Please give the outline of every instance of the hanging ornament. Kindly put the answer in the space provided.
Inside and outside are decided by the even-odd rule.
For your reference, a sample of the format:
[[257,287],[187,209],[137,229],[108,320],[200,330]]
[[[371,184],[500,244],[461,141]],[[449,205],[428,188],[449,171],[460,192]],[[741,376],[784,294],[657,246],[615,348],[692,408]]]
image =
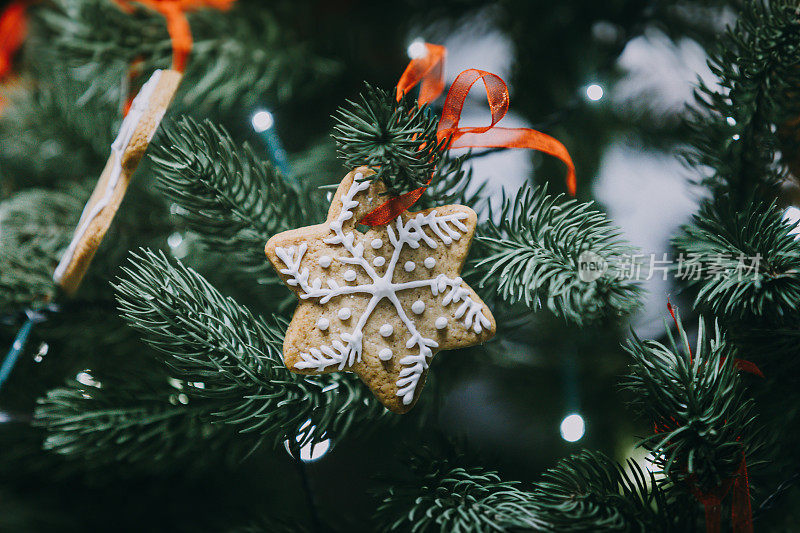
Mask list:
[[111,147],[111,154],[92,194],[81,216],[72,239],[54,272],[54,281],[68,294],[73,294],[78,288],[123,199],[131,179],[165,113],[181,79],[181,74],[173,70],[157,70],[143,86],[134,100]]
[[373,227],[363,234],[356,229],[357,221],[372,208],[387,191],[381,180],[365,180],[375,172],[365,166],[348,174],[339,185],[324,223],[281,233],[271,238],[266,245],[267,256],[283,280],[301,299],[285,337],[284,357],[287,368],[300,374],[317,374],[335,371],[354,371],[387,408],[398,413],[407,412],[417,400],[425,380],[431,357],[439,350],[460,348],[484,342],[494,335],[496,324],[489,309],[459,275],[467,255],[478,218],[470,207],[455,205],[443,206],[416,213],[402,212],[391,224]]
[[[181,81],[192,46],[192,38],[185,12],[203,7],[229,8],[233,0],[143,0],[136,2],[159,12],[165,17],[172,44],[173,53],[171,70],[156,70],[138,93],[126,106],[124,119],[118,135],[111,147],[111,154],[94,190],[82,214],[72,240],[54,272],[54,280],[68,295],[76,292],[123,199],[131,179],[159,125]],[[126,0],[117,0],[117,4],[126,11],[133,11],[133,2]],[[132,76],[138,74],[139,64],[138,60],[131,68]]]
[[[477,216],[469,207],[457,205],[442,206],[411,214],[408,210],[425,192],[427,185],[384,201],[388,189],[369,167],[360,167],[348,174],[339,185],[324,224],[284,232],[271,238],[266,245],[267,257],[290,288],[299,296],[300,302],[285,336],[284,359],[288,369],[300,374],[317,374],[335,371],[352,371],[359,375],[384,406],[397,413],[405,413],[417,402],[432,357],[437,351],[465,347],[484,342],[493,336],[497,326],[489,309],[459,275],[476,228]],[[542,133],[525,128],[509,129],[496,126],[509,107],[507,86],[497,75],[471,68],[459,74],[448,93],[436,137],[450,147],[511,147],[536,149],[561,158],[567,166],[569,192],[575,191],[574,165],[562,143]],[[443,89],[445,47],[423,43],[424,49],[412,59],[398,83],[396,96],[399,101],[408,90],[421,83],[419,105],[432,101]],[[487,127],[458,128],[462,108],[472,86],[481,79],[486,86],[493,122]],[[357,223],[371,226],[364,234],[356,229]]]

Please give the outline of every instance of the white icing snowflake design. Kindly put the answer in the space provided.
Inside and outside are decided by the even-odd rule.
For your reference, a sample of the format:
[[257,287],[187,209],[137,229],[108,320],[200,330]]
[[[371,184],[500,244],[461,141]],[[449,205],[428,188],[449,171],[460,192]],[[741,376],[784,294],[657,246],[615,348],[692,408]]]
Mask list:
[[[285,266],[279,271],[288,276],[287,284],[300,288],[299,295],[300,299],[318,299],[319,304],[327,304],[333,297],[359,293],[369,295],[368,303],[350,331],[339,334],[340,339],[300,354],[302,361],[295,363],[296,368],[322,370],[335,365],[340,371],[361,360],[363,345],[363,328],[380,301],[386,299],[392,303],[400,319],[407,328],[408,336],[405,346],[410,352],[398,361],[403,366],[397,382],[397,394],[406,406],[413,401],[417,385],[433,354],[432,349],[438,347],[437,341],[422,336],[415,324],[401,304],[398,294],[405,290],[428,287],[434,296],[443,294],[443,306],[460,303],[453,316],[478,335],[492,324],[483,313],[484,303],[471,299],[470,292],[460,277],[450,278],[442,274],[429,278],[396,283],[393,278],[401,252],[406,245],[415,250],[423,244],[435,250],[441,241],[446,246],[459,239],[469,229],[462,221],[469,215],[461,211],[441,216],[435,210],[425,215],[419,214],[405,222],[398,216],[394,224],[387,225],[386,229],[392,252],[383,275],[378,274],[372,265],[383,266],[383,258],[372,264],[364,257],[364,244],[356,243],[353,231],[343,232],[343,224],[354,216],[353,210],[360,204],[353,197],[370,187],[370,181],[363,181],[363,174],[356,174],[353,182],[346,194],[341,197],[342,209],[337,218],[330,223],[331,236],[322,240],[327,244],[341,246],[343,254],[335,257],[336,261],[362,269],[371,281],[365,284],[341,285],[330,277],[309,279],[310,273],[307,267],[301,268],[301,262],[308,248],[306,243],[288,247],[275,247],[275,253]],[[421,314],[425,303],[418,301],[412,305],[412,314]],[[391,359],[391,350],[385,349],[378,354],[381,361]],[[321,256],[320,264],[324,269],[332,263],[330,256]],[[338,311],[340,317],[350,318],[350,308],[344,307]],[[324,317],[316,326],[321,329],[327,329],[329,321]],[[355,280],[354,271],[349,270],[343,275],[347,281]],[[442,329],[447,319],[440,316],[436,322],[437,329]],[[424,265],[431,269],[435,264],[435,259],[428,257]],[[375,239],[369,244],[374,248],[382,247],[381,239]],[[415,264],[409,261],[403,266],[407,272],[414,270]],[[381,334],[392,333],[384,328]]]

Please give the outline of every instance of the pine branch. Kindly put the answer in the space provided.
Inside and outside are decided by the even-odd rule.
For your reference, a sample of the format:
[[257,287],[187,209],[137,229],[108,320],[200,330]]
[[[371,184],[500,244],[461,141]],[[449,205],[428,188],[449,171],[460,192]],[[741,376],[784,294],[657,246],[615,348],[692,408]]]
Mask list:
[[530,497],[536,503],[536,513],[540,531],[564,532],[615,531],[636,531],[647,532],[686,531],[686,513],[668,505],[668,499],[664,488],[657,482],[653,473],[644,471],[632,460],[628,460],[628,471],[601,453],[584,451],[561,460],[556,466],[544,473],[543,480],[537,483]]
[[753,400],[747,396],[735,362],[735,352],[727,342],[717,326],[713,338],[708,336],[701,316],[699,323],[697,343],[693,350],[689,345],[687,335],[679,321],[678,340],[667,327],[668,346],[652,340],[642,341],[634,334],[625,347],[632,357],[631,372],[621,385],[635,396],[635,404],[657,429],[657,433],[644,439],[641,445],[652,451],[656,462],[675,484],[691,479],[703,492],[718,487],[738,470],[744,453],[748,457],[758,444]]
[[738,210],[729,197],[723,196],[703,205],[693,224],[683,228],[683,232],[672,241],[675,247],[684,254],[685,273],[693,273],[688,282],[698,288],[695,305],[730,320],[760,319],[777,325],[786,318],[794,316],[800,303],[800,249],[794,236],[789,234],[792,227],[783,217],[777,205],[754,201],[743,210]]
[[385,91],[367,84],[357,102],[347,101],[347,106],[340,107],[334,115],[336,124],[332,135],[336,142],[339,156],[350,170],[364,164],[371,167],[377,172],[368,179],[382,179],[391,194],[403,194],[426,184],[437,166],[447,140],[437,141],[438,119],[427,106],[417,107],[417,101],[405,94],[399,102],[395,100],[394,91]]
[[795,1],[790,0],[766,1],[757,0],[743,3],[736,25],[720,39],[718,50],[711,56],[710,67],[719,78],[720,89],[713,89],[701,83],[696,95],[697,103],[687,120],[692,136],[693,149],[685,154],[691,166],[710,169],[710,174],[703,182],[715,189],[724,189],[731,193],[737,206],[744,207],[755,189],[769,193],[782,177],[783,171],[776,162],[777,135],[774,127],[798,116],[800,108],[795,89],[800,85],[800,47],[797,40],[800,24]]
[[[179,106],[223,113],[262,102],[283,103],[314,87],[337,70],[335,62],[315,56],[306,44],[300,42],[267,10],[257,3],[240,2],[228,11],[202,9],[189,15],[194,44],[186,74],[175,102]],[[108,79],[107,72],[123,72],[135,61],[141,59],[143,72],[170,66],[171,46],[163,16],[140,6],[131,14],[123,12],[112,2],[100,0],[59,0],[38,11],[41,29],[46,39],[69,64],[84,65],[83,79],[96,79],[119,85],[120,76]]]
[[[549,310],[578,324],[590,322],[606,317],[618,317],[629,313],[640,305],[641,289],[633,281],[623,277],[623,261],[632,257],[633,249],[620,238],[620,231],[611,225],[605,215],[591,209],[591,205],[548,195],[545,188],[525,188],[513,199],[504,200],[498,224],[493,221],[497,218],[490,214],[489,220],[480,230],[478,242],[486,248],[486,255],[475,264],[474,269],[483,272],[481,286],[488,286],[509,303],[521,301],[530,308],[538,308],[545,302]],[[585,252],[607,267],[607,271],[595,280],[582,281],[579,262]]]
[[134,328],[142,333],[143,340],[160,352],[165,363],[187,382],[204,382],[204,388],[191,391],[195,396],[213,399],[218,403],[214,418],[225,423],[237,425],[245,432],[255,432],[277,443],[295,437],[309,419],[313,428],[302,431],[302,443],[329,437],[341,438],[361,422],[368,420],[372,424],[387,413],[352,376],[338,374],[307,378],[289,373],[280,356],[283,337],[282,328],[269,324],[229,298],[224,297],[197,273],[179,263],[173,264],[162,255],[146,250],[132,256],[130,265],[115,287],[122,317]]
[[498,473],[480,468],[467,468],[460,466],[457,457],[444,457],[429,448],[424,448],[410,457],[406,465],[407,478],[400,480],[391,480],[392,484],[381,497],[381,501],[376,510],[377,530],[384,531],[446,532],[499,531],[516,528],[534,529],[541,524],[533,512],[535,502],[530,494],[520,489],[517,482],[502,481]]
[[171,463],[177,458],[203,447],[207,450],[220,430],[204,420],[210,415],[210,406],[184,406],[173,398],[178,396],[174,389],[158,393],[137,389],[123,383],[116,383],[109,393],[110,383],[103,382],[104,389],[71,381],[67,386],[49,391],[45,398],[39,399],[35,415],[35,425],[45,428],[48,434],[44,442],[44,449],[82,460],[95,467],[113,463]]
[[264,253],[265,242],[273,235],[281,231],[308,224],[311,220],[309,194],[288,184],[272,165],[259,159],[248,145],[237,146],[226,131],[208,121],[198,123],[189,118],[183,118],[180,122],[166,126],[160,142],[153,147],[151,158],[159,186],[165,196],[180,207],[178,215],[190,230],[196,232],[207,249],[228,256],[249,272],[257,274],[262,282],[277,282],[277,277],[267,262]]
[[83,208],[78,200],[67,194],[37,189],[27,189],[0,203],[0,309],[9,310],[14,307],[38,307],[52,300],[56,293],[56,288],[52,279],[52,274],[63,250],[67,247],[72,235],[74,224]]
[[85,101],[81,99],[81,90],[62,67],[48,71],[48,82],[39,82],[32,88],[16,95],[3,110],[0,122],[0,194],[24,187],[36,186],[57,187],[84,179],[88,175],[98,175],[107,156],[112,139],[111,131],[118,119],[118,112],[107,103],[92,99]]

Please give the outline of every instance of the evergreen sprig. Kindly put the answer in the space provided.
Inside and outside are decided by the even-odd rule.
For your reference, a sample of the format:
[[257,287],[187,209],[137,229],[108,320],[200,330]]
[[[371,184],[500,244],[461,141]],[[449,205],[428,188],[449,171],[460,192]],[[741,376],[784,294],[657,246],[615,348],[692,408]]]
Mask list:
[[[592,204],[563,199],[563,195],[549,196],[544,187],[523,188],[514,199],[505,199],[498,217],[490,214],[488,222],[479,229],[478,242],[486,248],[485,256],[474,265],[475,270],[484,272],[480,285],[490,287],[509,303],[520,301],[532,308],[539,308],[543,301],[549,310],[578,324],[588,323],[602,318],[625,316],[640,305],[641,288],[623,275],[624,261],[631,261],[633,249],[622,240],[619,230],[611,224],[605,215],[590,208]],[[598,268],[607,267],[606,271],[596,279],[590,279],[581,273],[580,262],[588,258],[595,261]]]
[[503,481],[497,473],[481,468],[462,466],[457,456],[443,457],[429,448],[423,448],[411,456],[406,463],[407,478],[401,480],[391,479],[392,484],[381,497],[376,513],[380,531],[399,531],[455,533],[477,531],[503,531],[516,528],[535,529],[541,523],[534,514],[534,501],[530,494],[521,489],[516,482]]
[[686,531],[686,527],[678,527],[682,513],[677,509],[670,509],[665,487],[658,483],[653,472],[646,472],[632,460],[628,461],[627,470],[601,453],[584,451],[563,459],[554,467],[544,472],[542,481],[537,483],[530,497],[535,503],[536,515],[540,525],[536,530],[552,532],[632,531],[649,532]]
[[800,83],[800,44],[796,38],[800,28],[796,2],[792,0],[764,1],[743,2],[736,24],[721,37],[709,63],[711,70],[718,78],[718,85],[710,87],[701,81],[696,94],[696,104],[687,117],[687,124],[690,129],[692,148],[685,154],[692,167],[711,169],[704,182],[716,191],[730,193],[738,207],[745,207],[755,188],[767,193],[782,178],[783,171],[776,159],[778,143],[776,127],[800,115],[800,102],[795,91]]
[[466,164],[472,156],[471,152],[458,156],[453,156],[449,152],[445,152],[434,171],[429,185],[417,203],[413,205],[413,210],[419,210],[449,204],[455,204],[466,205],[481,213],[488,204],[483,194],[486,186],[485,182],[475,186],[472,180],[472,167]]
[[258,274],[263,281],[276,281],[277,277],[267,263],[264,253],[264,245],[271,236],[281,231],[311,223],[309,194],[288,183],[271,164],[258,158],[248,144],[236,145],[226,130],[207,120],[199,123],[187,117],[165,127],[163,137],[153,148],[151,157],[158,184],[164,195],[178,206],[177,214],[190,230],[198,234],[207,249],[224,254],[234,260],[248,271]]
[[[185,108],[201,107],[204,111],[227,112],[266,101],[282,103],[331,76],[337,69],[336,63],[316,56],[306,44],[298,41],[270,10],[265,10],[257,3],[237,2],[231,10],[201,9],[188,15],[194,42],[185,77],[174,103]],[[104,0],[59,0],[37,10],[37,17],[47,41],[61,59],[71,65],[81,65],[81,72],[76,74],[87,80],[103,80],[101,83],[119,85],[120,77],[133,62],[141,60],[142,72],[168,67],[172,47],[163,16],[134,3],[133,13],[126,13],[114,3]],[[120,76],[108,76],[109,71]]]
[[427,106],[418,107],[416,100],[406,94],[397,102],[393,91],[385,91],[367,84],[357,101],[347,101],[346,105],[339,108],[333,116],[336,123],[333,135],[337,145],[339,156],[349,169],[364,165],[372,167],[377,173],[368,179],[381,178],[391,194],[403,194],[426,184],[437,166],[447,140],[437,141],[438,119]]
[[0,309],[8,311],[16,307],[37,307],[45,304],[55,296],[56,290],[52,275],[61,255],[70,242],[75,223],[83,206],[76,198],[68,194],[40,189],[27,189],[0,203]]
[[782,211],[774,204],[755,201],[742,210],[737,209],[729,197],[721,196],[713,201],[704,203],[691,225],[684,226],[682,233],[673,239],[673,244],[683,254],[682,269],[690,284],[698,288],[695,305],[720,317],[733,320],[766,319],[776,323],[795,314],[800,302],[800,249],[794,235],[789,233],[793,226],[783,218]]
[[278,324],[270,324],[230,298],[224,297],[200,275],[178,262],[174,264],[161,254],[145,250],[134,255],[115,287],[121,315],[130,326],[141,332],[143,340],[160,352],[163,360],[182,380],[204,383],[203,388],[192,388],[192,394],[198,397],[214,399],[217,403],[215,419],[236,425],[246,432],[256,432],[277,443],[297,436],[301,429],[301,444],[320,439],[324,435],[340,437],[364,421],[374,422],[384,417],[386,411],[352,376],[340,374],[312,378],[292,374],[285,367],[280,356],[284,331]]
[[179,392],[165,388],[160,393],[123,383],[98,382],[102,388],[71,381],[66,386],[49,391],[45,397],[38,400],[34,418],[36,425],[45,429],[47,434],[43,444],[44,449],[80,460],[94,467],[115,463],[168,464],[198,448],[212,446],[221,428],[208,423],[211,405],[181,405],[176,399]]
[[737,472],[744,455],[751,461],[750,452],[758,448],[753,400],[746,393],[735,362],[736,353],[716,326],[713,338],[707,334],[702,316],[699,320],[696,346],[693,350],[684,329],[678,319],[678,339],[667,329],[668,345],[652,340],[641,341],[634,333],[624,349],[633,357],[629,375],[623,380],[623,387],[633,394],[633,402],[654,426],[657,432],[643,440],[641,444],[654,453],[656,463],[673,482],[691,482],[704,492],[718,487]]

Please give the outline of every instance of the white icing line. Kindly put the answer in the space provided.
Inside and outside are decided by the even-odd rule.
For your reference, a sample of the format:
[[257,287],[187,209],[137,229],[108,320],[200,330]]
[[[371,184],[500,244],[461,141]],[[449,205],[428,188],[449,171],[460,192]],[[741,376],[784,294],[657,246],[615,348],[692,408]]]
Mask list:
[[[82,213],[79,226],[54,272],[53,278],[56,283],[60,283],[69,265],[72,261],[78,245],[91,223],[111,201],[115,189],[122,175],[122,156],[129,146],[135,132],[150,105],[150,100],[161,78],[162,70],[156,70],[151,77],[142,87],[132,103],[129,111],[122,123],[118,135],[110,147],[114,161],[111,174],[104,190],[103,196],[92,207],[88,202]],[[148,135],[148,142],[151,140],[164,113],[163,111],[158,114],[156,121],[156,126]]]

